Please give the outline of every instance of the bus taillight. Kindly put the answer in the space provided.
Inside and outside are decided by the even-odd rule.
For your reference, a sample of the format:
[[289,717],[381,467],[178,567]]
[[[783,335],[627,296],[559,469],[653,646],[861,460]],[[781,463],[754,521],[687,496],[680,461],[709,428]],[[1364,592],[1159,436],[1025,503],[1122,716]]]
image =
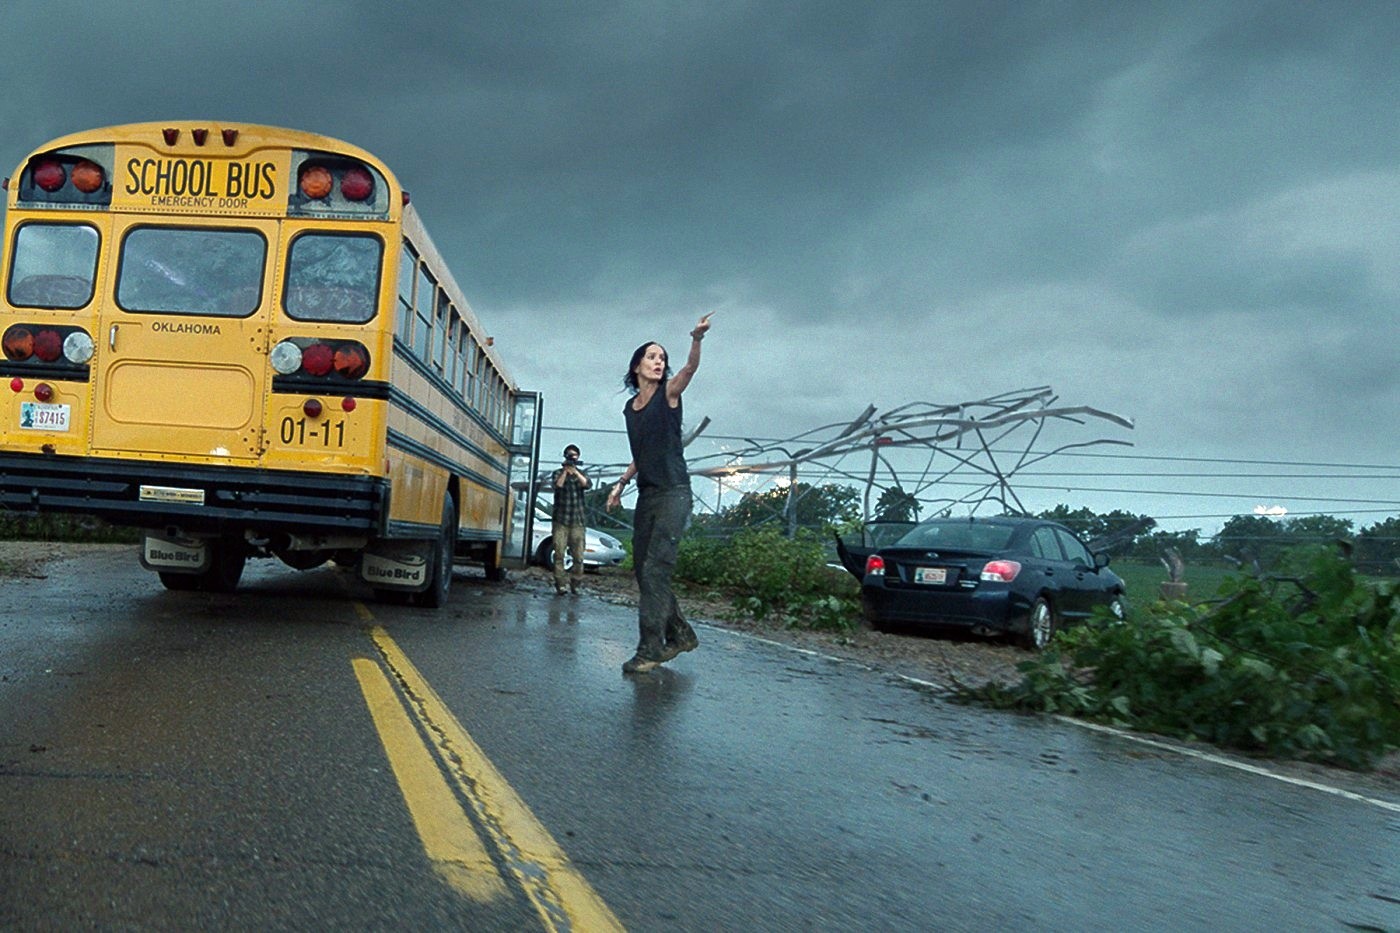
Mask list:
[[281,341],[273,347],[269,358],[274,371],[281,376],[322,378],[331,376],[350,381],[362,379],[368,372],[371,363],[368,350],[356,341],[326,341],[313,338],[289,338]]
[[54,396],[54,390],[52,386],[47,383],[39,383],[34,390],[34,396],[38,401],[47,403],[51,401]]
[[90,194],[101,190],[105,182],[105,172],[100,166],[89,160],[81,160],[72,168],[71,179],[72,183],[81,193]]
[[67,179],[67,173],[59,162],[52,160],[45,160],[36,164],[33,169],[32,176],[34,183],[46,192],[52,193],[63,187]]
[[369,172],[362,168],[351,168],[345,172],[342,177],[340,186],[342,195],[349,201],[356,202],[365,201],[373,194],[374,186],[373,179]]
[[334,356],[334,352],[328,344],[318,342],[302,349],[302,369],[310,375],[319,377],[327,375],[331,371]]
[[62,353],[63,339],[55,329],[43,329],[36,334],[34,340],[34,355],[44,362],[52,362],[58,359]]
[[347,379],[360,379],[368,372],[369,362],[367,351],[358,344],[347,343],[339,346],[334,352],[333,363],[335,371]]
[[303,411],[306,417],[314,419],[321,416],[323,409],[322,403],[318,399],[312,398],[305,401],[303,405]]
[[34,339],[33,334],[27,327],[20,325],[9,327],[5,332],[3,338],[3,352],[7,359],[14,361],[21,361],[29,359],[34,353]]
[[322,165],[313,164],[306,166],[301,170],[299,180],[299,187],[303,195],[312,199],[324,199],[331,193],[333,181],[330,171]]

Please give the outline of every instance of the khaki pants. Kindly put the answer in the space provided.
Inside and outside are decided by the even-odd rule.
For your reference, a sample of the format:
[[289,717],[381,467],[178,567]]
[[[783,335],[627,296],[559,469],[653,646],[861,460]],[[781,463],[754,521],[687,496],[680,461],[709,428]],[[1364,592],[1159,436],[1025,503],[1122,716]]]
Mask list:
[[572,588],[576,590],[583,580],[584,572],[585,526],[578,525],[562,526],[556,525],[553,529],[554,563],[554,580],[556,589],[563,590],[566,581],[565,560],[566,551],[572,558]]

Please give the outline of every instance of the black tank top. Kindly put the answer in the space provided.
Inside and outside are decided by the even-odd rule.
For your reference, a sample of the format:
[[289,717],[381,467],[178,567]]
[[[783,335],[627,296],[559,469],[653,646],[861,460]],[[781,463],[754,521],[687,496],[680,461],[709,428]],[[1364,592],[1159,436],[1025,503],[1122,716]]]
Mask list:
[[663,382],[644,408],[637,412],[633,407],[634,398],[628,400],[624,407],[624,414],[633,461],[637,469],[638,488],[666,488],[689,485],[689,477],[683,455],[681,439],[682,409],[680,399],[673,409],[667,403]]

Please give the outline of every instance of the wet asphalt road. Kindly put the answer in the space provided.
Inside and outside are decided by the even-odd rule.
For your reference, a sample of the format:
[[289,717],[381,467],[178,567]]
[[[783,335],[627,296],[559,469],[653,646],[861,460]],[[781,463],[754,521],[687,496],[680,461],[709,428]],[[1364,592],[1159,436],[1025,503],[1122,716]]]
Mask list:
[[629,929],[1165,930],[1400,929],[1400,814],[1393,801],[1346,798],[1126,742],[1057,722],[952,706],[930,692],[876,673],[701,626],[702,649],[649,676],[620,675],[636,637],[632,609],[490,583],[459,570],[449,608],[437,614],[368,602],[368,592],[333,568],[298,574],[271,562],[254,562],[236,596],[165,592],[125,548],[47,567],[47,577],[0,580],[0,928],[495,929],[600,928],[612,922]]

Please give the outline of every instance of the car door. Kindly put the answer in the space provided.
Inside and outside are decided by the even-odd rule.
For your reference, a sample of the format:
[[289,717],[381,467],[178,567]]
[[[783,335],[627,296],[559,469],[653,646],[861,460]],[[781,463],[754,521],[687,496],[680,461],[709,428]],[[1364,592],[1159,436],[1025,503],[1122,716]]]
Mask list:
[[1034,560],[1029,568],[1037,582],[1037,589],[1049,592],[1056,611],[1063,615],[1068,608],[1063,590],[1072,577],[1072,573],[1052,526],[1044,525],[1033,530],[1028,541],[1028,548]]
[[1095,605],[1106,604],[1107,600],[1101,577],[1094,565],[1094,559],[1088,548],[1067,530],[1062,528],[1053,528],[1054,533],[1067,559],[1062,581],[1062,612],[1068,616],[1088,616]]

